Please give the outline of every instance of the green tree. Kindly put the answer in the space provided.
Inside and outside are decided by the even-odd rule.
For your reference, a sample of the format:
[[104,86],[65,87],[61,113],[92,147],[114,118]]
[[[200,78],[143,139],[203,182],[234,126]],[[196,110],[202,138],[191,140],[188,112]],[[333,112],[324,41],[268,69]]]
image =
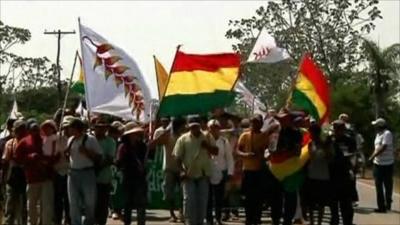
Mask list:
[[[303,53],[310,52],[329,77],[334,80],[343,73],[356,70],[362,58],[362,42],[359,37],[367,34],[375,27],[374,22],[377,18],[381,18],[380,11],[377,7],[378,0],[307,0],[301,1],[287,0],[267,2],[267,6],[260,6],[251,18],[246,18],[228,21],[230,28],[226,33],[226,37],[235,41],[233,45],[233,50],[240,52],[244,61],[249,54],[258,34],[263,26],[275,37],[279,46],[287,49],[293,60],[286,64],[286,71],[282,71],[274,65],[243,65],[242,72],[247,86],[255,93],[259,90],[266,89],[266,84],[275,87],[283,87],[279,90],[273,89],[268,90],[268,98],[276,94],[283,95],[287,90],[287,84],[291,84],[291,79],[296,73],[296,69]],[[272,101],[274,106],[281,101],[276,99]],[[264,98],[267,102],[272,100]]]
[[9,26],[0,21],[0,76],[0,95],[6,92],[13,92],[17,86],[21,89],[34,89],[43,86],[49,86],[54,85],[54,77],[56,77],[56,72],[55,64],[53,64],[45,57],[40,57],[36,58],[32,57],[23,57],[12,53],[12,47],[19,44],[24,44],[31,39],[31,32],[27,29]]
[[398,94],[400,90],[399,86],[400,60],[400,43],[394,44],[384,49],[379,48],[377,44],[372,41],[364,39],[364,47],[366,54],[367,66],[367,70],[369,75],[369,79],[371,87],[375,96],[375,117],[384,116],[386,107],[384,107],[387,101],[392,101],[394,97],[399,97]]

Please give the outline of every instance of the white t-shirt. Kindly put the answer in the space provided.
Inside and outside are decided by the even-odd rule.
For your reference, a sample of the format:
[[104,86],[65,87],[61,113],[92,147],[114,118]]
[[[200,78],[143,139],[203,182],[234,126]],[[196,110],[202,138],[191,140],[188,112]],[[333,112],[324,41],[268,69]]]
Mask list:
[[43,147],[42,145],[43,154],[46,156],[54,156],[57,152],[57,141],[58,137],[56,134],[52,134],[54,135],[44,137],[43,140]]
[[379,165],[390,165],[394,163],[394,152],[393,141],[393,137],[392,133],[388,130],[384,130],[384,131],[377,134],[375,140],[374,145],[375,143],[375,149],[383,145],[387,145],[384,151],[380,154],[374,158],[374,164]]
[[233,175],[234,171],[234,162],[232,148],[230,145],[229,141],[225,138],[223,137],[219,137],[216,141],[216,145],[218,148],[218,155],[214,156],[212,156],[212,172],[210,178],[211,185],[212,184],[219,184],[221,181],[223,177],[223,171],[227,171],[228,176],[229,175]]
[[[71,141],[73,141],[70,151],[70,165],[71,169],[82,169],[92,167],[94,167],[94,162],[91,160],[85,155],[81,153],[80,153],[79,149],[82,143],[84,136],[83,134],[83,136],[77,139],[72,137],[69,139],[68,144],[69,146]],[[87,134],[87,138],[85,143],[85,147],[99,154],[103,154],[100,146],[98,142],[94,136]]]

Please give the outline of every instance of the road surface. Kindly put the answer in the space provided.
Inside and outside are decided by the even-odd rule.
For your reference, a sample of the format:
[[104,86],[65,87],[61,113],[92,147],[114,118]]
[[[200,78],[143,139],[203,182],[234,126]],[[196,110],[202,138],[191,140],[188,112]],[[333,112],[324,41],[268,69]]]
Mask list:
[[[376,208],[375,189],[372,185],[371,181],[367,181],[363,180],[358,182],[357,185],[360,201],[358,207],[355,208],[355,213],[354,224],[359,225],[400,225],[400,196],[398,193],[394,193],[393,198],[392,211],[385,214],[374,213],[374,209]],[[147,225],[163,225],[168,224],[168,212],[165,210],[148,210],[147,214],[148,218]],[[239,221],[231,221],[224,224],[230,225],[234,225],[243,224],[244,218],[243,212],[241,212],[241,217]],[[123,225],[122,221],[117,221],[109,219],[107,225]],[[263,218],[263,224],[271,224],[271,221],[267,214]],[[329,215],[324,218],[325,224],[329,224]],[[135,225],[136,221],[131,224]]]

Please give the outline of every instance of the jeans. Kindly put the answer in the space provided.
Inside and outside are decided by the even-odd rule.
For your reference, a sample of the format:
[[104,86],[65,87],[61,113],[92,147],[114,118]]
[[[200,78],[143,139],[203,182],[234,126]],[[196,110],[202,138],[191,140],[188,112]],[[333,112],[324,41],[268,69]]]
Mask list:
[[263,179],[263,173],[260,169],[260,171],[244,171],[243,175],[242,188],[242,192],[244,196],[244,203],[246,218],[246,225],[252,225],[261,223],[262,206],[264,200],[263,193],[263,185],[260,184]]
[[104,225],[106,224],[109,211],[108,211],[110,203],[110,198],[111,184],[105,184],[97,183],[97,194],[96,213],[96,224],[99,225]]
[[375,178],[376,195],[378,207],[378,209],[382,210],[386,210],[391,208],[392,199],[393,185],[393,164],[391,165],[378,165],[374,164],[373,170],[374,180]]
[[[213,224],[213,210],[215,207],[215,217],[218,222],[220,222],[222,218],[221,217],[224,201],[225,191],[226,177],[225,175],[224,177],[219,184],[210,184],[209,189],[209,193],[207,211],[207,220],[209,224]],[[224,175],[227,173],[225,171]]]
[[54,223],[57,225],[61,225],[63,221],[63,213],[65,218],[64,221],[66,224],[70,224],[70,214],[69,207],[67,182],[68,178],[67,175],[63,176],[58,174],[56,174],[54,178],[54,210]]
[[[49,181],[28,184],[27,189],[28,209],[28,213],[29,221],[30,225],[35,225],[39,224],[39,213],[40,215],[40,220],[41,224],[47,224],[51,225],[53,221],[54,196],[53,185],[52,181],[48,180]],[[40,211],[38,211],[37,205],[40,204]]]
[[203,177],[201,178],[191,179],[189,178],[182,181],[183,191],[183,204],[185,220],[187,225],[203,225],[206,217],[207,211],[208,196],[209,188],[209,184],[208,177]]
[[21,190],[21,188],[14,188],[7,184],[6,187],[6,196],[7,196],[5,205],[4,224],[5,225],[25,225],[27,224],[26,217],[26,191]]
[[[95,222],[95,209],[97,188],[96,187],[96,178],[94,169],[84,169],[82,170],[71,170],[68,179],[68,195],[70,203],[70,209],[71,225],[83,225],[81,224],[89,225],[93,225]],[[85,220],[82,224],[82,214],[83,208],[85,213]]]

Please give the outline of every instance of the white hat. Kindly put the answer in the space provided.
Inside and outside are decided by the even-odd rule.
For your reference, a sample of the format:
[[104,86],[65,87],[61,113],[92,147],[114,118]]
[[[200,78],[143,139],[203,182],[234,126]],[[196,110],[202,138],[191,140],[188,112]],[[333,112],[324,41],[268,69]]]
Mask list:
[[207,125],[209,128],[213,126],[221,127],[221,126],[218,120],[214,119],[210,119],[212,120],[208,121]]
[[385,126],[386,124],[386,120],[382,118],[380,118],[376,119],[374,122],[373,120],[371,124],[375,126]]

